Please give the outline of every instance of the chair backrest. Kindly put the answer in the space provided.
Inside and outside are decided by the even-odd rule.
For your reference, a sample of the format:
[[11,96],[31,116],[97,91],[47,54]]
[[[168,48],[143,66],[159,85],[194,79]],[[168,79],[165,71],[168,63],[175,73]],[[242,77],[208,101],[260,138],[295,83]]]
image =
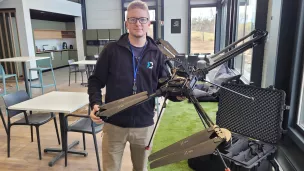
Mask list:
[[188,60],[189,65],[194,66],[196,67],[197,65],[198,60],[199,62],[199,57],[195,55],[189,55],[187,60]]
[[79,65],[71,64],[75,62],[75,60],[73,59],[70,60],[68,60],[69,67],[70,71],[71,71],[75,70],[73,71],[77,70],[78,66]]
[[0,75],[4,76],[5,75],[5,71],[2,65],[0,63]]
[[14,116],[24,111],[16,110],[10,110],[7,108],[13,105],[17,104],[30,99],[28,95],[25,90],[19,90],[19,91],[9,94],[6,95],[2,97],[4,101],[5,105],[7,109],[7,111],[9,118]]
[[73,62],[74,64],[75,60],[73,59],[69,60],[68,59],[68,64],[71,65],[72,65]]
[[42,67],[43,68],[44,67],[49,68],[47,67],[52,67],[52,64],[51,57],[47,58],[38,60],[36,60],[36,63],[37,67]]

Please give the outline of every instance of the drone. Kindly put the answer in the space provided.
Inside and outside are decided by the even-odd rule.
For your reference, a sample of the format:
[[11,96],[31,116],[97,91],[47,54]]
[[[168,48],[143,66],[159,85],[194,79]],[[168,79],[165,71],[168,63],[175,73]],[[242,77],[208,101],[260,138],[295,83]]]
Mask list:
[[[161,116],[166,105],[166,101],[172,97],[185,97],[191,101],[195,108],[202,122],[206,129],[189,136],[152,154],[148,158],[151,169],[159,167],[196,157],[212,154],[216,152],[220,157],[225,167],[225,171],[230,171],[222,157],[219,148],[225,148],[230,144],[232,135],[228,129],[222,128],[215,124],[214,124],[200,104],[193,93],[194,87],[198,81],[204,81],[209,82],[205,79],[209,71],[223,64],[233,58],[249,49],[254,47],[264,42],[268,34],[267,31],[256,29],[244,37],[233,43],[217,53],[208,57],[206,56],[202,59],[203,67],[197,68],[194,66],[188,66],[177,58],[178,52],[174,49],[170,43],[164,40],[160,39],[156,42],[158,47],[163,54],[167,56],[166,63],[170,69],[171,73],[170,77],[166,78],[161,78],[158,82],[162,85],[154,93],[149,95],[146,91],[135,94],[100,106],[100,110],[95,113],[95,115],[106,121],[110,117],[131,107],[136,106],[156,97],[163,97],[165,98],[149,142],[145,149],[149,151],[151,142],[153,138]],[[226,89],[240,95],[241,96],[253,100],[253,97],[249,97],[219,85],[215,85],[221,88]],[[238,46],[239,43],[243,42],[250,37],[250,40]],[[174,62],[174,67],[171,63]]]

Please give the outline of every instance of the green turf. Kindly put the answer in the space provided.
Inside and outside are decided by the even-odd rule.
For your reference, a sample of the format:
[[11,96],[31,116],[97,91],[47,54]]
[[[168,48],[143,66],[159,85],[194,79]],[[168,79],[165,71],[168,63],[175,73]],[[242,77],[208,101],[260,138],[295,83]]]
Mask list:
[[[155,152],[184,138],[203,129],[205,129],[193,105],[186,100],[182,102],[169,102],[162,117],[161,121],[154,138],[152,153]],[[153,169],[148,170],[155,171],[167,171],[171,170],[178,171],[193,171],[188,167],[187,160],[185,160],[180,162],[161,167]],[[214,123],[217,109],[217,103],[213,102],[205,102],[200,104]]]

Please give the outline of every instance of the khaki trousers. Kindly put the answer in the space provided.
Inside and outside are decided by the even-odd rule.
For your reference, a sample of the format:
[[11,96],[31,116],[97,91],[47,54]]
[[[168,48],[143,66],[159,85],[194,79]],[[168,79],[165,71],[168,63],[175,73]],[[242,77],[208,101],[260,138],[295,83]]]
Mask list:
[[[119,127],[105,122],[103,130],[102,145],[102,155],[103,171],[120,171],[122,158],[125,146],[127,141],[130,143],[131,158],[133,166],[133,171],[147,171],[148,156],[152,150],[145,150],[145,148],[148,144],[151,135],[153,130],[153,126],[146,127],[142,128],[125,128]],[[152,147],[152,142],[151,145]]]

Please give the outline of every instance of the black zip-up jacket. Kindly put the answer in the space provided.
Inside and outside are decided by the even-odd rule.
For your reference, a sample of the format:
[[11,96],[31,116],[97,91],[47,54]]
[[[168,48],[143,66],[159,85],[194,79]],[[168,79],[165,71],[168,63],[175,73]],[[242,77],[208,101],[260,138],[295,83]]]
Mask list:
[[[102,95],[101,88],[106,87],[105,103],[107,103],[129,96],[133,94],[133,71],[132,54],[128,42],[128,32],[127,34],[122,35],[118,41],[107,44],[99,56],[94,73],[89,77],[88,84],[88,88],[89,100],[91,108],[96,104],[101,105],[102,103]],[[138,69],[136,81],[137,89],[137,93],[146,91],[150,94],[154,93],[158,87],[158,78],[167,77],[169,73],[164,62],[166,58],[160,51],[155,43],[151,38],[147,36],[148,45],[147,44],[140,61],[140,65]],[[150,126],[154,124],[153,118],[154,114],[155,100],[152,99],[135,107],[132,107],[110,117],[106,122],[122,127],[143,127]]]

